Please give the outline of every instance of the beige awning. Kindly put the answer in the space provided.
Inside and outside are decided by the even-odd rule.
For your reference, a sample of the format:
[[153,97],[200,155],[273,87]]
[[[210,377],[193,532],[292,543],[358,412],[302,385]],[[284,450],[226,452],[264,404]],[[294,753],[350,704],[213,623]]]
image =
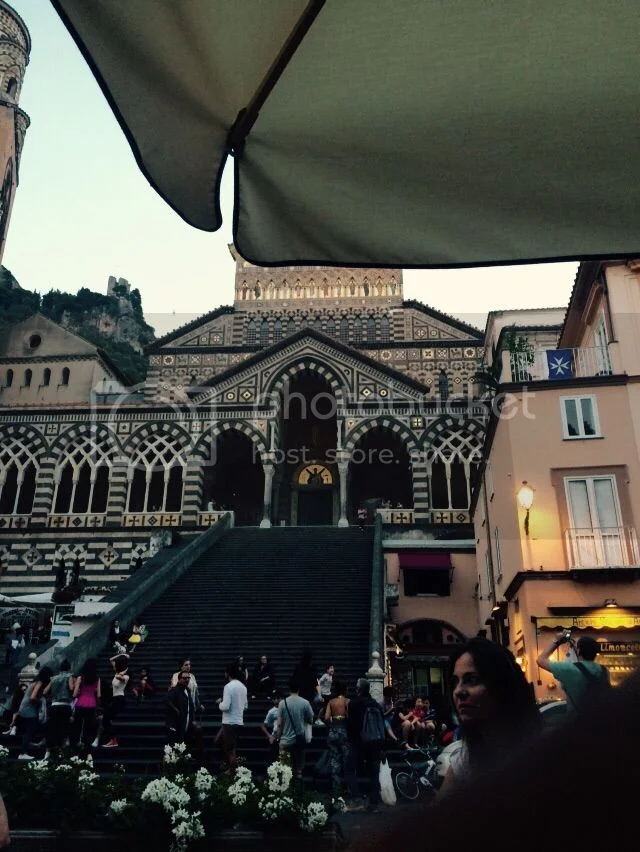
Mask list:
[[[625,255],[639,251],[640,187],[640,60],[637,0],[525,0],[487,3],[474,0],[94,0],[51,0],[91,65],[149,181],[183,218],[200,229],[220,228],[219,185],[229,147],[236,153],[234,240],[243,256],[261,265],[298,263],[391,266],[440,266]],[[261,91],[267,95],[262,106],[227,142],[239,114]],[[268,73],[293,32],[300,42],[274,73]]]
[[537,617],[536,622],[537,629],[593,629],[598,630],[603,629],[640,628],[640,616],[628,615],[605,614],[603,615],[567,616]]

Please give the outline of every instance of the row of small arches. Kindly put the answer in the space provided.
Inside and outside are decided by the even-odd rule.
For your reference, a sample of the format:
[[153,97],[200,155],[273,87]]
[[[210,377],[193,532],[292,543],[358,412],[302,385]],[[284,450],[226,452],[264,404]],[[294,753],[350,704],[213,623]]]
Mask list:
[[[67,367],[63,367],[60,374],[60,380],[59,385],[64,386],[69,385],[70,379],[70,369]],[[30,367],[24,371],[22,387],[31,387],[33,380],[33,371]],[[51,384],[52,372],[50,368],[44,368],[42,376],[42,381],[40,386],[48,386]],[[5,387],[9,388],[13,386],[15,374],[13,369],[9,368],[6,373],[5,382]]]
[[346,297],[372,297],[395,296],[398,292],[398,284],[393,277],[389,283],[383,283],[379,277],[373,285],[366,279],[362,282],[357,282],[352,278],[348,284],[344,283],[339,279],[335,284],[331,284],[325,280],[322,284],[316,284],[312,281],[305,283],[297,281],[294,286],[284,281],[280,285],[272,281],[267,285],[261,285],[259,281],[253,285],[248,285],[245,281],[237,290],[238,298],[242,300],[277,299],[339,298]]
[[[356,316],[351,324],[347,316],[338,319],[331,317],[324,319],[319,316],[304,321],[300,327],[307,327],[332,337],[336,337],[343,342],[386,341],[390,340],[390,321],[387,315],[381,317],[369,316]],[[249,319],[246,328],[246,344],[255,345],[267,346],[295,333],[298,329],[298,324],[293,316],[286,320],[278,319]]]

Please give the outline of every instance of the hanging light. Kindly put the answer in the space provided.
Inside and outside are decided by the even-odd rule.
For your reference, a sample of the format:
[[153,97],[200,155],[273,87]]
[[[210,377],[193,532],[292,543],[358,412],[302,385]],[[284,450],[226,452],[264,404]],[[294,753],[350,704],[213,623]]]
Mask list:
[[612,598],[607,598],[604,602],[604,607],[607,608],[618,608],[618,604],[616,600]]
[[522,484],[517,493],[517,499],[520,506],[525,512],[524,525],[524,532],[528,537],[529,531],[529,515],[534,499],[534,492],[530,485],[528,485],[527,481],[523,481]]

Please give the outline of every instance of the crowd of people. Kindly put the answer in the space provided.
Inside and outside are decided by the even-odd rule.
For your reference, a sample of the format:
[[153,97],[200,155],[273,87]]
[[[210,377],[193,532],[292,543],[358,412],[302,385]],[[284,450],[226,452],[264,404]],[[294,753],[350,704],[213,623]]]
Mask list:
[[[265,714],[260,728],[265,737],[265,765],[285,755],[293,770],[296,783],[301,786],[307,751],[315,725],[327,727],[326,750],[315,768],[323,764],[335,796],[346,793],[347,809],[377,809],[380,801],[379,777],[381,757],[389,747],[412,751],[448,737],[461,739],[463,745],[454,755],[439,795],[445,798],[467,783],[508,766],[517,753],[540,736],[541,720],[531,687],[508,648],[478,637],[457,648],[451,659],[450,677],[453,725],[444,725],[427,698],[417,697],[397,702],[392,686],[385,687],[380,703],[371,697],[369,680],[358,679],[353,696],[331,663],[319,674],[310,651],[304,651],[285,688],[278,685],[273,666],[264,654],[250,671],[241,655],[226,667],[224,690],[215,703],[221,715],[214,742],[222,754],[226,773],[235,774],[249,700],[265,702]],[[117,748],[117,723],[131,695],[136,704],[158,697],[165,703],[167,743],[187,743],[197,760],[205,760],[205,737],[199,720],[204,709],[197,680],[189,659],[183,659],[165,687],[157,686],[147,665],[133,670],[131,654],[124,650],[120,626],[115,622],[109,639],[116,652],[109,659],[111,674],[105,690],[96,659],[87,660],[76,675],[67,660],[62,660],[55,675],[48,666],[38,668],[34,653],[20,672],[15,690],[3,707],[9,735],[21,736],[20,760],[32,760],[34,748],[46,748],[45,758],[59,748]],[[574,710],[592,691],[590,678],[605,682],[588,641],[578,644],[579,663],[549,663],[550,654],[567,638],[561,635],[538,659],[564,681]],[[360,795],[362,778],[368,783],[366,805]]]

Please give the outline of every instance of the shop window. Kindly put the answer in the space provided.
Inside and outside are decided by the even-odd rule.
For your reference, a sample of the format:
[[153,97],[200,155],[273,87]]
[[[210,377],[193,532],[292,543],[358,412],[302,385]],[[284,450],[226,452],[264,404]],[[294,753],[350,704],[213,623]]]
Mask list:
[[563,427],[563,434],[565,439],[587,438],[600,437],[600,432],[597,413],[596,397],[592,396],[561,397],[561,408]]
[[404,582],[404,594],[407,596],[450,596],[450,576],[448,571],[440,569],[430,570],[420,569],[416,570],[408,569],[403,570]]

